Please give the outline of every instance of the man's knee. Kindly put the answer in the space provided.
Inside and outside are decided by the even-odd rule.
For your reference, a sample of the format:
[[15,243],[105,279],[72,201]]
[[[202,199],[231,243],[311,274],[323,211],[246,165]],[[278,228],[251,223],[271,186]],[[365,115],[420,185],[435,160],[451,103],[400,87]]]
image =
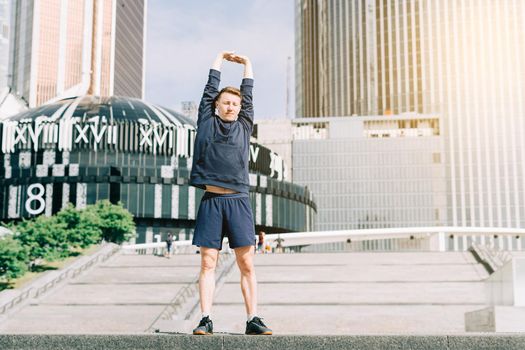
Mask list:
[[238,266],[242,274],[251,274],[255,271],[254,270],[253,260],[249,258],[244,259],[242,258],[237,260]]
[[212,256],[206,256],[208,257],[203,257],[201,261],[201,271],[204,272],[214,272],[217,264],[217,259]]

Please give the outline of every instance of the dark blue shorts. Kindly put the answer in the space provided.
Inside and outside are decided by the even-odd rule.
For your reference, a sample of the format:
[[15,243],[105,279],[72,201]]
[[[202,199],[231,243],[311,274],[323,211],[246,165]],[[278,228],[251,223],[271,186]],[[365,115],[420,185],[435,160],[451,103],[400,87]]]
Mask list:
[[248,194],[244,193],[224,194],[217,194],[209,192],[205,192],[200,204],[198,211],[192,244],[200,247],[204,247],[222,249],[222,243],[224,236],[228,237],[230,248],[234,249],[239,247],[255,245],[256,238],[252,211]]

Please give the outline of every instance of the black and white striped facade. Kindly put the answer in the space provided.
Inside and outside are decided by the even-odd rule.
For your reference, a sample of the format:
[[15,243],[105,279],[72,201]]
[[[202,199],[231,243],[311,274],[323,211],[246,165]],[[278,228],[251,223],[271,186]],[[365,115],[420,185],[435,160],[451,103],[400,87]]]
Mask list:
[[[59,101],[15,115],[0,123],[1,146],[0,163],[0,221],[18,220],[39,215],[52,215],[69,203],[81,208],[106,198],[114,203],[121,202],[135,217],[137,225],[137,242],[149,242],[170,232],[182,239],[191,238],[197,208],[204,191],[188,185],[195,134],[195,122],[171,110],[133,98],[115,97],[102,98],[88,95]],[[251,197],[256,226],[269,232],[306,231],[312,229],[316,208],[311,194],[306,188],[282,181],[286,170],[281,157],[263,146],[251,142],[250,149],[250,169]]]

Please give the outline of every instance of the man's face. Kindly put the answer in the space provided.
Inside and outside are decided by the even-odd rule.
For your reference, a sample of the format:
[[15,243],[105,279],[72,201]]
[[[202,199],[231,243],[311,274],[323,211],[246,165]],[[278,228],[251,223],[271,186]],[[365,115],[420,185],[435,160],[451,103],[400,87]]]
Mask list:
[[217,107],[219,117],[224,121],[232,122],[236,120],[241,108],[241,99],[239,96],[229,93],[223,92],[220,97],[216,104],[216,109]]

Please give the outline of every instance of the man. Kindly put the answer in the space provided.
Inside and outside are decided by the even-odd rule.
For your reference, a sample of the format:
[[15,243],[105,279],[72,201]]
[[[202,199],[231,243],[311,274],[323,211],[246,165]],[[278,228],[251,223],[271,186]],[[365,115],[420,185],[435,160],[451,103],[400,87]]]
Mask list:
[[265,232],[263,231],[259,231],[258,234],[257,251],[262,254],[263,253],[265,253]]
[[[206,190],[199,207],[193,239],[193,244],[200,247],[201,265],[199,281],[200,304],[203,317],[192,334],[202,335],[213,334],[213,325],[210,316],[215,286],[215,270],[219,253],[222,248],[223,237],[227,234],[230,247],[235,251],[236,261],[241,273],[241,288],[247,313],[246,334],[273,334],[257,315],[257,286],[253,263],[255,243],[255,229],[249,197],[249,178],[248,174],[249,142],[253,127],[253,110],[252,99],[253,77],[252,65],[248,57],[225,51],[218,54],[212,65],[199,107],[195,144],[190,184]],[[233,87],[227,87],[219,91],[220,71],[223,60],[244,65],[244,75],[240,90]]]

